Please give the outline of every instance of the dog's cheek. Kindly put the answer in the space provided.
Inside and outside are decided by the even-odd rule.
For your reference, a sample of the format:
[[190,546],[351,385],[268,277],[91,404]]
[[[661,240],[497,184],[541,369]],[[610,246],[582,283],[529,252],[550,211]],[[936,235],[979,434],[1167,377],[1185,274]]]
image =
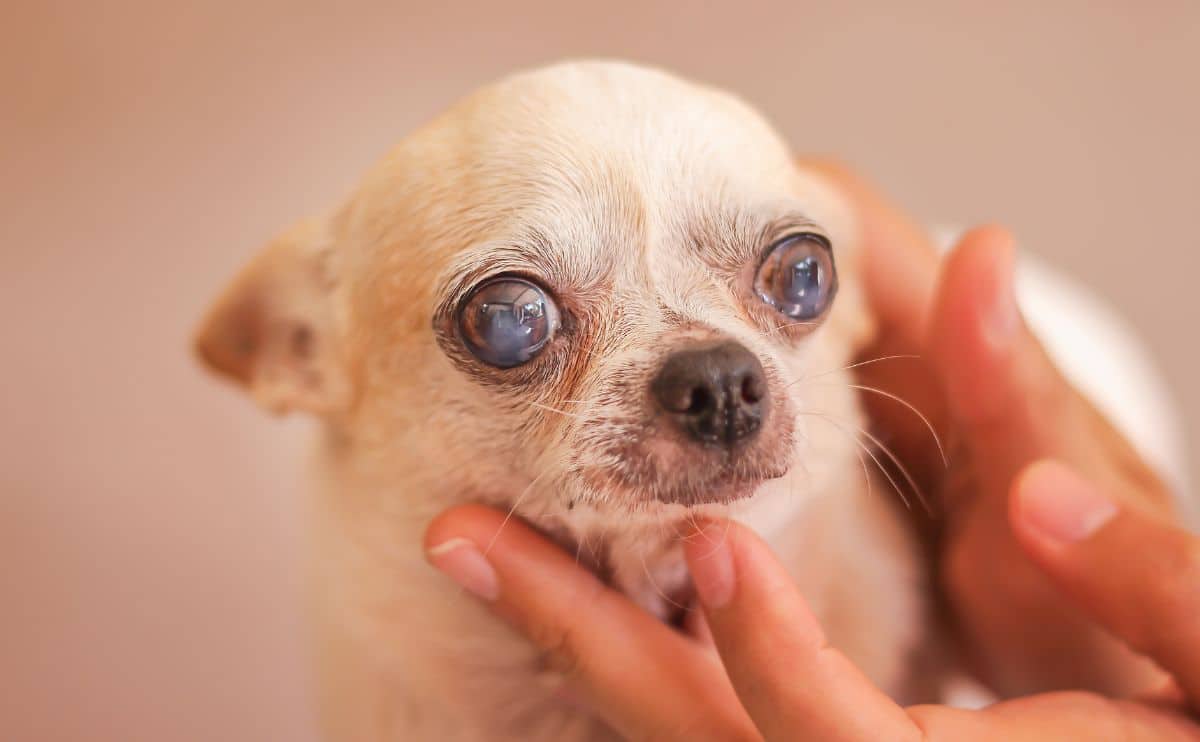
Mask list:
[[879,330],[878,321],[870,309],[860,282],[856,280],[846,280],[841,283],[828,322],[829,332],[840,338],[846,350],[846,359],[850,358],[876,340]]

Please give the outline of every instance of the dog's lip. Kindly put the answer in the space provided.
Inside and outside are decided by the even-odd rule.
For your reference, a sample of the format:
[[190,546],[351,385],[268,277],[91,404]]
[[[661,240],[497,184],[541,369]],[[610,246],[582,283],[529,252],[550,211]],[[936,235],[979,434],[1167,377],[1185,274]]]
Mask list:
[[[656,493],[655,500],[668,504],[682,505],[686,507],[697,507],[715,504],[727,504],[751,498],[765,482],[784,477],[791,468],[786,466],[780,466],[750,477],[735,471],[724,471],[699,486],[682,487],[677,490]],[[706,493],[702,496],[696,496],[701,492]]]

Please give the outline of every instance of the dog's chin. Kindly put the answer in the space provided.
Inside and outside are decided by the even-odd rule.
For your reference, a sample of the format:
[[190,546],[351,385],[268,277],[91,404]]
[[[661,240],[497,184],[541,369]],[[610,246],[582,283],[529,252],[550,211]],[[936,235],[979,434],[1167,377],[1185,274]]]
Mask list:
[[[655,502],[670,506],[679,506],[692,509],[701,508],[705,506],[724,506],[753,497],[765,482],[785,476],[789,469],[785,465],[758,472],[745,472],[734,470],[720,472],[715,476],[697,481],[683,481],[656,488],[652,495]],[[640,493],[640,497],[645,497],[647,493]]]

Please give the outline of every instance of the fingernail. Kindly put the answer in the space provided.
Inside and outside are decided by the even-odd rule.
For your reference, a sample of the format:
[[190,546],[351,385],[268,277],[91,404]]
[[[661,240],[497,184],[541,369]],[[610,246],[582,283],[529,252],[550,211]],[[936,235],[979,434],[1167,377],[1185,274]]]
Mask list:
[[729,535],[728,528],[714,524],[707,524],[683,544],[697,595],[702,603],[710,609],[720,608],[729,602],[733,594],[735,582],[732,554],[728,544]]
[[1003,256],[997,256],[993,280],[991,300],[983,318],[985,337],[994,348],[1006,348],[1011,345],[1019,324],[1019,311],[1015,294],[1015,253],[1011,247],[1004,251]]
[[498,579],[494,569],[474,543],[465,538],[455,537],[428,549],[427,556],[431,564],[444,573],[465,590],[486,601],[493,601],[498,597],[499,591]]
[[1090,484],[1062,465],[1051,463],[1037,464],[1020,482],[1020,516],[1036,531],[1048,539],[1065,544],[1080,542],[1095,533],[1116,515],[1118,508],[1114,503],[1103,496]]

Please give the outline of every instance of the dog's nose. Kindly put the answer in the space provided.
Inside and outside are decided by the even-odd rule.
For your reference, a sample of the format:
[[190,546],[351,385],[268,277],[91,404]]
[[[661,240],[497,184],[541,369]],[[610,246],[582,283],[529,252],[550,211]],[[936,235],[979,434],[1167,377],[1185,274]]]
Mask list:
[[732,340],[688,347],[669,355],[653,382],[650,389],[660,405],[690,437],[702,443],[730,448],[755,434],[761,426],[767,407],[768,390],[764,370],[757,357],[741,344]]

